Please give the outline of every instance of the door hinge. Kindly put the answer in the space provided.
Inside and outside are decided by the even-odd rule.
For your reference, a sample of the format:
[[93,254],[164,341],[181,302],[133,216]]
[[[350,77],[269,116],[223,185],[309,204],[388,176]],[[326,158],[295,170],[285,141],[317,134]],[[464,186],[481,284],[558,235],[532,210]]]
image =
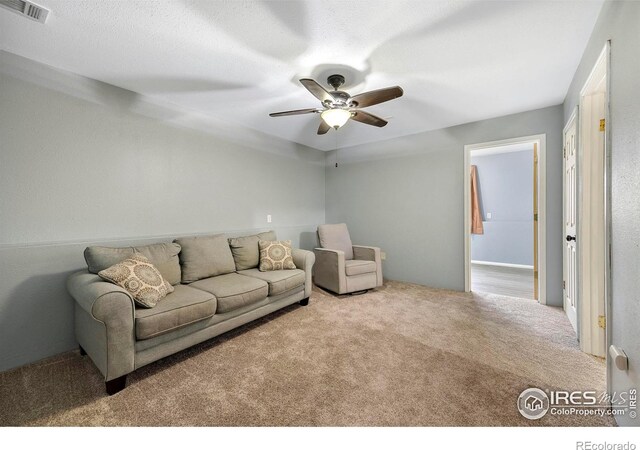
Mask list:
[[538,215],[537,213],[533,215],[533,219],[534,221],[538,221]]
[[599,316],[598,317],[598,326],[603,329],[606,329],[606,317],[602,315],[601,315]]
[[605,131],[605,119],[600,119],[599,126],[599,131]]
[[566,281],[563,280],[563,290],[566,290]]
[[566,158],[566,147],[563,147],[563,158],[567,159]]

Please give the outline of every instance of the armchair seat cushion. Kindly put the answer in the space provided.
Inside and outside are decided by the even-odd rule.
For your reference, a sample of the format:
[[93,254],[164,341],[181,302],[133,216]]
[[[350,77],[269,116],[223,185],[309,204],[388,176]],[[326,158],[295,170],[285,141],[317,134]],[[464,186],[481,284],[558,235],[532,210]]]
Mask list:
[[347,276],[358,275],[377,271],[377,265],[375,261],[357,260],[346,260],[345,263],[345,272]]
[[231,311],[241,307],[255,303],[265,299],[268,295],[268,283],[257,278],[249,277],[235,273],[230,273],[200,280],[190,284],[193,287],[213,294],[217,299],[217,313],[223,313]]
[[175,285],[173,293],[168,294],[165,298],[161,299],[155,307],[151,309],[135,308],[135,325],[136,339],[141,340],[148,339],[159,335],[211,317],[216,313],[217,302],[215,296],[210,293],[183,285]]
[[255,268],[238,272],[240,274],[245,276],[254,277],[264,281],[268,283],[268,296],[274,296],[295,288],[304,285],[305,281],[305,272],[299,269],[287,270],[281,270],[262,272],[259,269]]

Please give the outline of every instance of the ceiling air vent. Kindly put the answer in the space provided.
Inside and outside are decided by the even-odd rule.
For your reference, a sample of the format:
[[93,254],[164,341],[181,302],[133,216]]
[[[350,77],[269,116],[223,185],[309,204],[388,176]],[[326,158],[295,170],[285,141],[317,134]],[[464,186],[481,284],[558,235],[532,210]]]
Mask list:
[[0,6],[30,19],[44,24],[49,13],[49,10],[28,1],[20,0],[0,0]]

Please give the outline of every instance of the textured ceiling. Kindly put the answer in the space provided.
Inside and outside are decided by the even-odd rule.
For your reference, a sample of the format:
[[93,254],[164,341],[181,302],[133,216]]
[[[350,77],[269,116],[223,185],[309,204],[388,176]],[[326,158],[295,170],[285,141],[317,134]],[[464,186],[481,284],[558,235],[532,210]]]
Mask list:
[[[221,120],[324,150],[377,141],[562,103],[603,1],[348,1],[309,1],[73,0],[37,0],[52,12],[44,26],[0,8],[0,39],[1,49],[71,72],[102,81]],[[390,121],[387,127],[380,129],[351,121],[338,131],[316,137],[319,115],[270,118],[268,112],[321,106],[296,80],[303,76],[321,76],[343,65],[350,94],[400,84],[406,93],[402,98],[366,109]]]

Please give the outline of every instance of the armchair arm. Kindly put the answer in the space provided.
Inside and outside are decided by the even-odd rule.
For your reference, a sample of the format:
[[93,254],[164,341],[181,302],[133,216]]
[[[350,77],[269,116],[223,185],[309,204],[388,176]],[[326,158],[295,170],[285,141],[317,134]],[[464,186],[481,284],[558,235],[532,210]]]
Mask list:
[[314,267],[314,280],[317,285],[339,294],[345,293],[347,289],[346,284],[345,259],[345,251],[322,248],[315,248],[314,252],[316,256],[316,263]]
[[367,246],[353,245],[354,259],[360,260],[379,261],[380,259],[380,247],[375,247]]
[[299,249],[294,248],[292,251],[292,256],[294,263],[297,268],[305,271],[305,298],[307,298],[311,295],[312,287],[312,271],[315,260],[316,259],[314,253],[310,251]]
[[135,338],[134,319],[135,306],[131,296],[127,291],[116,285],[102,280],[99,276],[83,271],[71,275],[67,281],[67,287],[69,292],[76,301],[75,326],[77,340],[103,374],[106,382],[134,371]]
[[381,255],[380,248],[378,247],[365,246],[353,245],[354,259],[359,260],[363,260],[374,261],[376,264],[377,287],[382,286],[383,282],[382,272]]

